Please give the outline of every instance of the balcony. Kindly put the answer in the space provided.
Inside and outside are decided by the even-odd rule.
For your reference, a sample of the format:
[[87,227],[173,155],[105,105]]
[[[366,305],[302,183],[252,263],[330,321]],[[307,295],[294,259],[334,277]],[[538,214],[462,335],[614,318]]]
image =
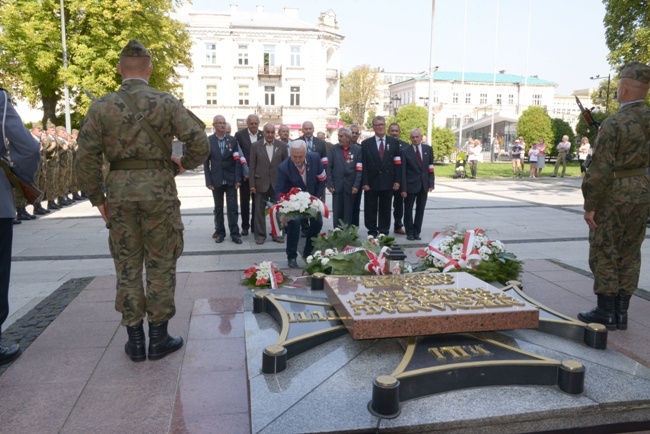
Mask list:
[[326,79],[329,81],[338,81],[339,77],[339,71],[335,69],[327,69],[326,72]]
[[282,106],[258,106],[257,111],[258,116],[263,119],[278,119],[282,117]]
[[281,77],[282,75],[282,66],[280,66],[259,65],[258,68],[258,76],[263,77]]

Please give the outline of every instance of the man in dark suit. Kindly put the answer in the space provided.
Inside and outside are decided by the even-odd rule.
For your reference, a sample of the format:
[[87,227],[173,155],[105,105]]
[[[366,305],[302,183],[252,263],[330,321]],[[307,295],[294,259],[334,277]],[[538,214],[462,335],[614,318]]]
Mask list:
[[[268,123],[263,126],[263,133],[264,139],[253,143],[251,151],[251,158],[249,162],[249,179],[251,192],[253,193],[255,202],[254,213],[255,240],[257,244],[263,244],[266,238],[266,227],[265,214],[266,202],[275,198],[274,187],[277,181],[278,175],[278,167],[282,162],[288,158],[288,152],[287,145],[280,141],[275,139],[275,128],[273,124]],[[284,238],[281,236],[276,236],[272,238],[274,242],[284,243]]]
[[259,129],[259,117],[253,113],[247,117],[247,128],[238,131],[235,135],[235,137],[243,154],[242,165],[246,164],[242,177],[242,184],[239,191],[240,209],[242,221],[242,235],[248,235],[249,227],[253,233],[255,231],[253,218],[255,207],[254,201],[252,212],[250,208],[251,194],[249,181],[247,172],[248,168],[247,163],[250,159],[250,154],[252,143],[259,141],[264,137]]
[[223,209],[225,193],[226,199],[227,215],[230,234],[233,242],[237,244],[243,244],[239,233],[236,189],[240,188],[242,181],[242,171],[238,144],[235,138],[225,134],[226,122],[224,116],[218,115],[213,118],[214,135],[209,136],[210,154],[204,165],[204,172],[207,188],[212,191],[215,206],[214,215],[215,232],[213,236],[216,243],[222,243],[225,238],[225,233]]
[[361,183],[362,163],[361,146],[351,143],[352,138],[352,134],[349,128],[344,127],[338,130],[338,139],[339,143],[331,147],[329,153],[329,163],[326,167],[328,189],[332,194],[333,220],[333,225],[335,228],[340,227],[340,221],[342,220],[344,224],[351,225],[354,199],[360,188]]
[[[360,227],[360,210],[361,202],[363,194],[363,190],[361,188],[355,196],[353,201],[352,222],[351,224]],[[360,132],[358,124],[351,124],[350,128],[352,135],[352,144],[360,144],[359,142]]]
[[[297,139],[302,140],[306,143],[307,148],[307,152],[313,152],[318,153],[323,166],[328,165],[327,152],[327,147],[325,141],[322,139],[314,136],[314,124],[310,121],[305,121],[302,125],[302,133],[304,134]],[[304,219],[301,224],[301,234],[303,238],[307,236],[308,228],[308,222]],[[322,195],[321,200],[325,201],[325,190]]]
[[[407,237],[407,240],[421,240],[420,236],[428,193],[434,189],[435,175],[434,177],[433,154],[432,146],[421,144],[423,136],[421,130],[413,129],[410,134],[412,145],[402,149],[402,196],[405,200],[405,208],[404,219]],[[413,218],[413,207],[415,203],[416,208],[415,221]]]
[[380,233],[389,234],[391,219],[391,204],[394,191],[399,190],[402,176],[401,169],[400,143],[395,139],[386,135],[386,122],[384,117],[376,116],[373,120],[373,128],[375,136],[362,141],[362,161],[363,165],[362,180],[362,188],[365,193],[364,204],[364,222],[369,235],[376,236]]
[[[402,198],[401,191],[394,191],[393,196],[393,207],[394,229],[394,233],[402,235],[407,234],[403,227],[404,199]],[[398,140],[401,150],[409,146],[409,144],[399,139],[401,132],[400,126],[396,123],[391,123],[388,128],[388,135]]]
[[[275,190],[276,197],[279,201],[279,195],[288,193],[292,188],[297,187],[316,197],[320,197],[324,189],[327,176],[318,154],[307,152],[305,141],[297,140],[290,143],[290,157],[278,166],[278,177]],[[300,236],[300,220],[307,220],[309,226],[303,255],[304,259],[312,253],[312,238],[319,235],[323,223],[321,214],[317,218],[313,218],[289,221],[286,229],[287,237],[286,251],[289,268],[300,268],[296,262],[298,243]]]

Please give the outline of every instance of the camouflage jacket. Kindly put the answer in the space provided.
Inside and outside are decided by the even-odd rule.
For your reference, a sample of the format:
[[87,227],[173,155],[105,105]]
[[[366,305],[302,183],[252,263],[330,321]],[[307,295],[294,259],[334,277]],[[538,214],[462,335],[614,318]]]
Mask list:
[[[117,93],[111,93],[100,98],[92,104],[78,136],[77,166],[79,185],[86,185],[91,203],[96,206],[106,201],[102,189],[102,172],[103,154],[109,162],[127,159],[146,160],[170,160],[172,152],[172,142],[174,135],[187,146],[181,161],[184,169],[192,169],[203,163],[209,154],[208,140],[203,128],[188,112],[178,100],[169,94],[156,90],[141,80],[127,80],[121,86],[145,117],[153,129],[159,133],[168,148],[168,152],[164,155],[160,147],[139,124],[133,112],[129,109]],[[178,197],[173,172],[169,169],[146,169],[142,170],[111,170],[106,180],[107,199],[120,201],[169,200]]]
[[[650,203],[650,176],[647,171],[650,166],[650,108],[641,102],[625,106],[617,113],[607,118],[603,123],[597,137],[593,151],[592,160],[582,184],[582,189],[584,200],[584,210],[591,211],[605,207],[617,207],[628,204]],[[614,179],[613,172],[619,172],[646,168],[645,174]],[[644,127],[648,137],[644,135]]]

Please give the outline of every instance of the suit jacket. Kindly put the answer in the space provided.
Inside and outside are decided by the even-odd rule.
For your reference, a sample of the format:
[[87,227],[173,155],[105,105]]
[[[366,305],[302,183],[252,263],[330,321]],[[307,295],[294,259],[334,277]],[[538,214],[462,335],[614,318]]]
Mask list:
[[249,164],[250,187],[255,189],[259,192],[266,192],[276,185],[278,174],[278,165],[288,158],[288,150],[286,144],[278,140],[273,140],[273,151],[272,158],[269,162],[265,141],[264,139],[253,143],[251,150],[251,157]]
[[309,192],[312,196],[321,197],[324,191],[327,175],[320,161],[319,155],[314,152],[308,152],[306,156],[306,184],[303,180],[297,169],[290,158],[285,159],[278,168],[278,176],[275,190],[276,200],[279,200],[279,194],[288,193],[292,188],[297,187]]
[[427,145],[420,145],[422,156],[422,165],[419,164],[414,146],[410,145],[402,149],[402,180],[401,191],[405,191],[410,194],[414,194],[419,192],[423,189],[427,191],[430,188],[434,188],[435,179],[433,161],[433,151],[431,146]]
[[[237,141],[244,158],[241,159],[242,168],[242,172],[243,176],[249,176],[249,170],[248,163],[250,159],[250,153],[252,145],[249,135],[248,128],[245,128],[235,133],[235,138]],[[257,136],[257,140],[263,139],[263,133],[258,129]]]
[[220,187],[224,180],[228,186],[233,186],[242,182],[242,170],[240,161],[240,152],[236,138],[225,134],[225,145],[223,155],[221,152],[216,135],[212,133],[209,137],[210,154],[204,165],[204,173],[206,181],[206,186]]
[[371,190],[379,191],[392,190],[393,184],[402,182],[400,144],[398,140],[388,136],[384,136],[384,155],[382,160],[380,158],[375,136],[373,136],[363,141],[361,145],[362,149],[362,161],[363,165],[362,180],[362,186],[368,185]]
[[355,144],[350,145],[348,153],[348,159],[346,162],[343,157],[343,150],[340,144],[336,144],[330,148],[329,157],[329,163],[326,167],[327,175],[327,188],[335,188],[335,193],[341,193],[343,192],[350,193],[353,187],[359,189],[361,185],[362,169],[362,151],[360,146]]
[[[325,141],[320,139],[315,136],[312,136],[312,143],[313,147],[312,152],[318,153],[320,157],[322,164],[325,165],[327,164],[327,149]],[[306,144],[307,142],[306,138],[303,136],[298,137],[298,140],[303,140]]]

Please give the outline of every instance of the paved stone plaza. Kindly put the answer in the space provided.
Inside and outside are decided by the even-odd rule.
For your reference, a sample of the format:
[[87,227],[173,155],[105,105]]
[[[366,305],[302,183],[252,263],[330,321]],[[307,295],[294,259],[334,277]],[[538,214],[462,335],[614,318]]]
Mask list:
[[[259,418],[251,425],[250,411],[260,407],[248,394],[248,383],[260,374],[246,370],[245,312],[250,311],[250,292],[237,284],[242,270],[256,262],[272,259],[285,269],[284,246],[269,241],[260,247],[249,234],[239,246],[228,239],[218,246],[212,239],[212,196],[204,186],[203,174],[186,174],[178,178],[185,232],[185,252],[178,263],[177,316],[170,323],[170,331],[186,338],[184,349],[159,361],[134,364],[122,352],[127,333],[119,326],[119,315],[114,309],[114,270],[107,246],[107,231],[98,213],[87,201],[15,227],[10,298],[11,311],[3,333],[5,339],[19,339],[27,351],[12,365],[0,371],[0,418],[4,432],[214,432],[218,433],[274,432],[272,419],[259,426]],[[516,180],[439,180],[435,191],[429,195],[423,233],[429,235],[448,226],[486,229],[491,238],[499,239],[524,262],[523,289],[544,304],[574,318],[577,311],[589,309],[595,304],[587,261],[587,227],[582,218],[580,178]],[[638,295],[632,299],[629,330],[610,332],[608,354],[618,350],[630,359],[623,372],[635,364],[646,380],[650,366],[650,264],[643,264]],[[415,248],[424,246],[428,240],[410,242],[398,235],[398,242],[404,247],[410,261],[415,262]],[[317,432],[312,425],[296,426],[295,432]],[[650,242],[643,245],[643,259],[650,258]],[[331,221],[325,221],[324,230],[332,227]]]

